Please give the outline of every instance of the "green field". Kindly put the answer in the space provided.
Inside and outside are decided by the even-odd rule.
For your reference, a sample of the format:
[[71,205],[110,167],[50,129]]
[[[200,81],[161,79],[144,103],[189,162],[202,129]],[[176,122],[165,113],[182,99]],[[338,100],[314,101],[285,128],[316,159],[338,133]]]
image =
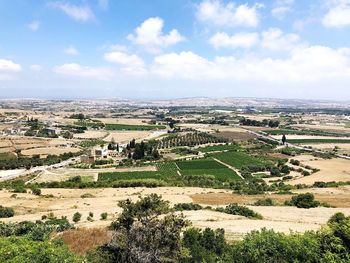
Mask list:
[[157,170],[165,174],[173,175],[177,175],[177,171],[178,171],[176,164],[173,162],[163,162],[161,163],[157,163],[156,166]]
[[244,166],[249,165],[263,165],[267,163],[268,161],[258,158],[249,155],[243,152],[225,152],[221,153],[217,153],[210,155],[215,158],[216,158],[221,161],[236,168],[240,169]]
[[210,175],[214,176],[217,180],[224,182],[235,180],[241,180],[241,178],[232,170],[228,168],[224,167],[225,168],[215,169],[197,169],[185,170],[181,170],[181,174],[184,176],[197,175]]
[[100,173],[98,179],[100,181],[108,181],[110,182],[122,180],[129,180],[152,179],[161,180],[167,182],[181,182],[182,180],[181,176],[204,175],[202,176],[209,175],[214,176],[217,181],[224,182],[241,179],[234,171],[219,163],[212,159],[200,159],[196,160],[185,161],[175,162],[165,162],[156,164],[157,171],[149,171],[127,172],[116,172]]
[[145,179],[149,179],[164,180],[168,179],[173,176],[171,173],[168,174],[164,172],[160,171],[139,171],[135,172],[115,172],[99,173],[98,180],[101,181],[113,181],[124,180]]
[[105,124],[106,131],[107,130],[146,130],[144,131],[159,129],[166,129],[166,126],[162,125],[136,125],[118,124]]
[[224,145],[216,145],[203,147],[196,149],[199,151],[206,153],[217,151],[235,151],[239,149],[239,146],[235,144],[230,144],[226,145],[226,144]]
[[322,143],[346,143],[350,143],[350,139],[287,139],[287,142],[294,144],[305,144]]
[[184,161],[176,162],[176,163],[181,171],[184,170],[188,170],[201,169],[203,170],[208,169],[220,169],[225,168],[227,167],[219,163],[212,159],[199,159],[197,160],[188,161]]
[[274,130],[261,130],[264,132],[270,135],[284,135],[282,134],[289,135],[306,135],[323,136],[346,137],[350,137],[350,133],[342,133],[332,132],[317,130],[304,130],[284,129],[276,129]]

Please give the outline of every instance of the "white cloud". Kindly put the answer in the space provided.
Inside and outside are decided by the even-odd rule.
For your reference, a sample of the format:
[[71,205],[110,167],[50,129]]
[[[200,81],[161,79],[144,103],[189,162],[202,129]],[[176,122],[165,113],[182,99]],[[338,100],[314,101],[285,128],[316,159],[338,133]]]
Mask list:
[[258,33],[237,33],[231,36],[224,32],[219,32],[210,38],[209,42],[217,49],[221,47],[240,48],[238,47],[245,48],[249,48],[257,44],[259,37]]
[[290,50],[296,47],[299,43],[299,36],[296,34],[287,34],[278,28],[271,28],[266,31],[262,32],[262,39],[261,46],[264,48],[274,50]]
[[134,54],[130,55],[126,53],[115,51],[117,52],[110,52],[105,54],[104,56],[105,60],[109,61],[110,62],[116,63],[127,66],[136,67],[142,67],[144,66],[144,62],[141,58]]
[[41,65],[35,64],[31,65],[30,64],[30,69],[33,71],[41,71],[43,69]]
[[71,46],[63,50],[63,51],[65,54],[74,56],[79,55],[79,51],[75,48],[72,46]]
[[98,0],[98,4],[101,9],[106,10],[108,9],[109,4],[109,0]]
[[292,5],[294,4],[294,0],[278,0],[274,3],[274,7],[271,11],[271,15],[276,18],[282,20],[285,16],[285,15],[293,10]]
[[249,6],[246,4],[240,5],[236,5],[232,2],[227,3],[226,5],[220,0],[203,0],[197,7],[197,11],[196,13],[197,19],[203,22],[207,22],[213,24],[217,26],[226,26],[233,27],[237,26],[256,27],[259,23],[259,16],[256,10],[261,7],[261,4],[256,4],[253,6]]
[[114,74],[112,70],[108,68],[83,66],[76,63],[69,63],[58,66],[57,66],[52,70],[56,73],[63,75],[80,77],[84,77],[89,78],[101,80],[108,80],[112,78]]
[[276,7],[271,10],[271,12],[272,16],[273,16],[279,19],[283,19],[285,15],[286,14],[292,10],[290,7],[284,6],[278,6],[280,7]]
[[161,55],[156,57],[151,68],[151,73],[165,79],[173,79],[208,80],[224,80],[247,81],[261,81],[261,85],[268,83],[280,84],[289,82],[298,84],[317,83],[322,83],[326,80],[333,81],[343,79],[350,81],[350,49],[334,49],[322,46],[312,46],[308,47],[299,47],[293,50],[288,57],[284,59],[280,59],[249,57],[236,58],[231,56],[227,57],[216,57],[211,61],[191,52],[172,53]]
[[156,75],[167,78],[172,78],[177,76],[181,78],[190,79],[197,79],[201,77],[205,77],[206,74],[213,64],[204,58],[197,55],[192,52],[182,52],[180,53],[170,53],[155,57],[154,64],[151,68],[151,72]]
[[172,29],[168,34],[164,34],[162,31],[164,25],[164,21],[158,17],[151,17],[144,21],[140,26],[135,29],[135,34],[130,34],[127,38],[136,44],[141,45],[145,47],[150,51],[154,52],[158,52],[162,48],[179,43],[185,39],[176,29]]
[[0,72],[18,72],[22,70],[22,68],[20,64],[16,64],[16,63],[10,60],[2,59],[0,59]]
[[77,6],[79,5],[73,5],[67,2],[52,2],[48,5],[54,8],[58,9],[64,12],[65,14],[74,19],[81,22],[85,22],[90,21],[95,19],[94,13],[92,11],[89,6],[85,5]]
[[327,27],[341,27],[350,26],[350,1],[348,0],[335,0],[331,1],[328,1],[329,10],[327,12],[324,16],[322,20],[323,25]]
[[14,75],[12,74],[20,72],[22,69],[21,65],[14,62],[10,60],[4,59],[0,59],[0,80],[10,80],[14,79]]
[[36,20],[35,20],[31,22],[26,26],[31,30],[34,31],[37,31],[38,30],[40,26],[40,22]]

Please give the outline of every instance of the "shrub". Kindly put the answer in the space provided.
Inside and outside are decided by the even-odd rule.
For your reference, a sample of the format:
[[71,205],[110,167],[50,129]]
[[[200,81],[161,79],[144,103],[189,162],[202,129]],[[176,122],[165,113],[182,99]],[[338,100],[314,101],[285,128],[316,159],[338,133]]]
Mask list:
[[300,194],[296,196],[293,196],[291,200],[285,202],[286,205],[295,206],[299,208],[311,208],[318,207],[320,204],[320,202],[316,201],[313,194],[311,193],[307,193],[303,194]]
[[273,206],[275,205],[273,200],[271,198],[267,198],[265,199],[261,199],[257,200],[254,204],[256,206]]
[[72,221],[76,223],[79,222],[81,220],[82,214],[78,212],[76,212],[73,216],[72,220],[74,220]]
[[14,193],[27,193],[27,191],[25,187],[23,186],[15,186],[12,191]]
[[223,208],[217,208],[216,210],[220,212],[223,212],[229,214],[235,215],[239,215],[254,219],[262,219],[263,217],[259,214],[248,208],[244,206],[241,206],[237,204],[231,204]]
[[271,176],[280,176],[280,170],[276,167],[272,167],[271,166],[270,171]]
[[302,173],[303,176],[309,176],[310,174],[311,173],[305,170],[303,170]]
[[300,165],[300,161],[299,160],[291,159],[290,162],[292,164],[298,166]]
[[281,173],[285,174],[289,174],[290,172],[290,167],[287,165],[283,165],[280,170]]
[[41,195],[41,189],[39,188],[33,188],[32,190],[32,194],[39,196]]
[[14,210],[13,208],[5,207],[4,207],[0,205],[0,218],[6,218],[13,217],[14,215]]
[[95,196],[89,193],[84,193],[86,194],[83,194],[79,197],[84,198],[94,198]]
[[204,208],[201,205],[192,203],[179,203],[174,205],[174,209],[177,211],[182,211],[187,210],[185,211],[192,210],[200,210]]
[[105,213],[101,213],[100,218],[101,216],[101,220],[106,220],[108,216],[107,212],[103,212]]

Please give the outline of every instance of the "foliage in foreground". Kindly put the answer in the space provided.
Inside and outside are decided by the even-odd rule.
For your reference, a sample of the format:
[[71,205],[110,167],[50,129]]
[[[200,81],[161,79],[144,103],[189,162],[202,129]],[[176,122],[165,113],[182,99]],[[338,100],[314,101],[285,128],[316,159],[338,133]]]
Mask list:
[[11,236],[13,237],[6,238],[0,237],[0,262],[27,263],[52,262],[58,263],[65,262],[70,263],[79,262],[83,261],[69,251],[66,245],[62,242],[57,240],[51,241],[47,240],[43,241],[35,241],[27,237],[19,237]]
[[[246,235],[242,241],[230,244],[224,239],[224,229],[213,230],[208,228],[204,230],[193,228],[186,228],[190,225],[182,216],[173,214],[168,202],[162,200],[160,196],[153,194],[134,202],[128,200],[118,203],[124,210],[112,224],[109,230],[112,232],[111,239],[106,238],[106,243],[96,249],[93,243],[92,250],[83,259],[72,254],[59,239],[51,240],[47,238],[40,240],[35,240],[21,231],[16,231],[0,237],[0,262],[84,262],[102,263],[122,262],[149,263],[172,262],[191,263],[204,262],[275,263],[319,262],[323,263],[334,262],[350,262],[350,216],[338,213],[331,217],[326,226],[317,232],[311,231],[302,234],[294,233],[289,234],[277,233],[271,230],[254,231]],[[237,207],[231,205],[229,210],[236,211]]]

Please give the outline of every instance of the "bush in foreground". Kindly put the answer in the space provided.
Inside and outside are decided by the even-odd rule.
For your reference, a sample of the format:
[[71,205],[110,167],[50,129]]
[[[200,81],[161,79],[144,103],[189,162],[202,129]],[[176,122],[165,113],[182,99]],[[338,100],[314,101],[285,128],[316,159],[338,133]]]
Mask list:
[[275,205],[274,201],[270,198],[265,198],[267,199],[261,199],[257,200],[254,204],[256,206],[273,206]]
[[13,262],[28,263],[51,262],[64,262],[75,263],[82,262],[82,259],[80,259],[68,250],[67,246],[63,242],[57,241],[51,241],[47,240],[43,241],[35,241],[30,239],[26,237],[10,237],[8,238],[0,237],[0,262]]
[[261,214],[255,212],[247,207],[238,205],[239,204],[231,204],[223,208],[217,208],[216,210],[220,212],[223,212],[228,214],[245,216],[245,217],[253,219],[263,219],[262,215],[259,215]]
[[13,217],[14,215],[14,210],[13,208],[5,207],[4,207],[0,205],[0,218],[6,218]]
[[179,203],[174,205],[174,209],[177,211],[183,211],[187,210],[185,211],[194,210],[200,210],[204,208],[201,205],[192,203]]
[[314,195],[311,193],[304,193],[306,194],[301,194],[291,197],[293,198],[289,201],[286,201],[285,204],[291,206],[295,206],[299,208],[307,208],[307,209],[316,207],[320,206],[321,203],[318,201],[316,201]]

